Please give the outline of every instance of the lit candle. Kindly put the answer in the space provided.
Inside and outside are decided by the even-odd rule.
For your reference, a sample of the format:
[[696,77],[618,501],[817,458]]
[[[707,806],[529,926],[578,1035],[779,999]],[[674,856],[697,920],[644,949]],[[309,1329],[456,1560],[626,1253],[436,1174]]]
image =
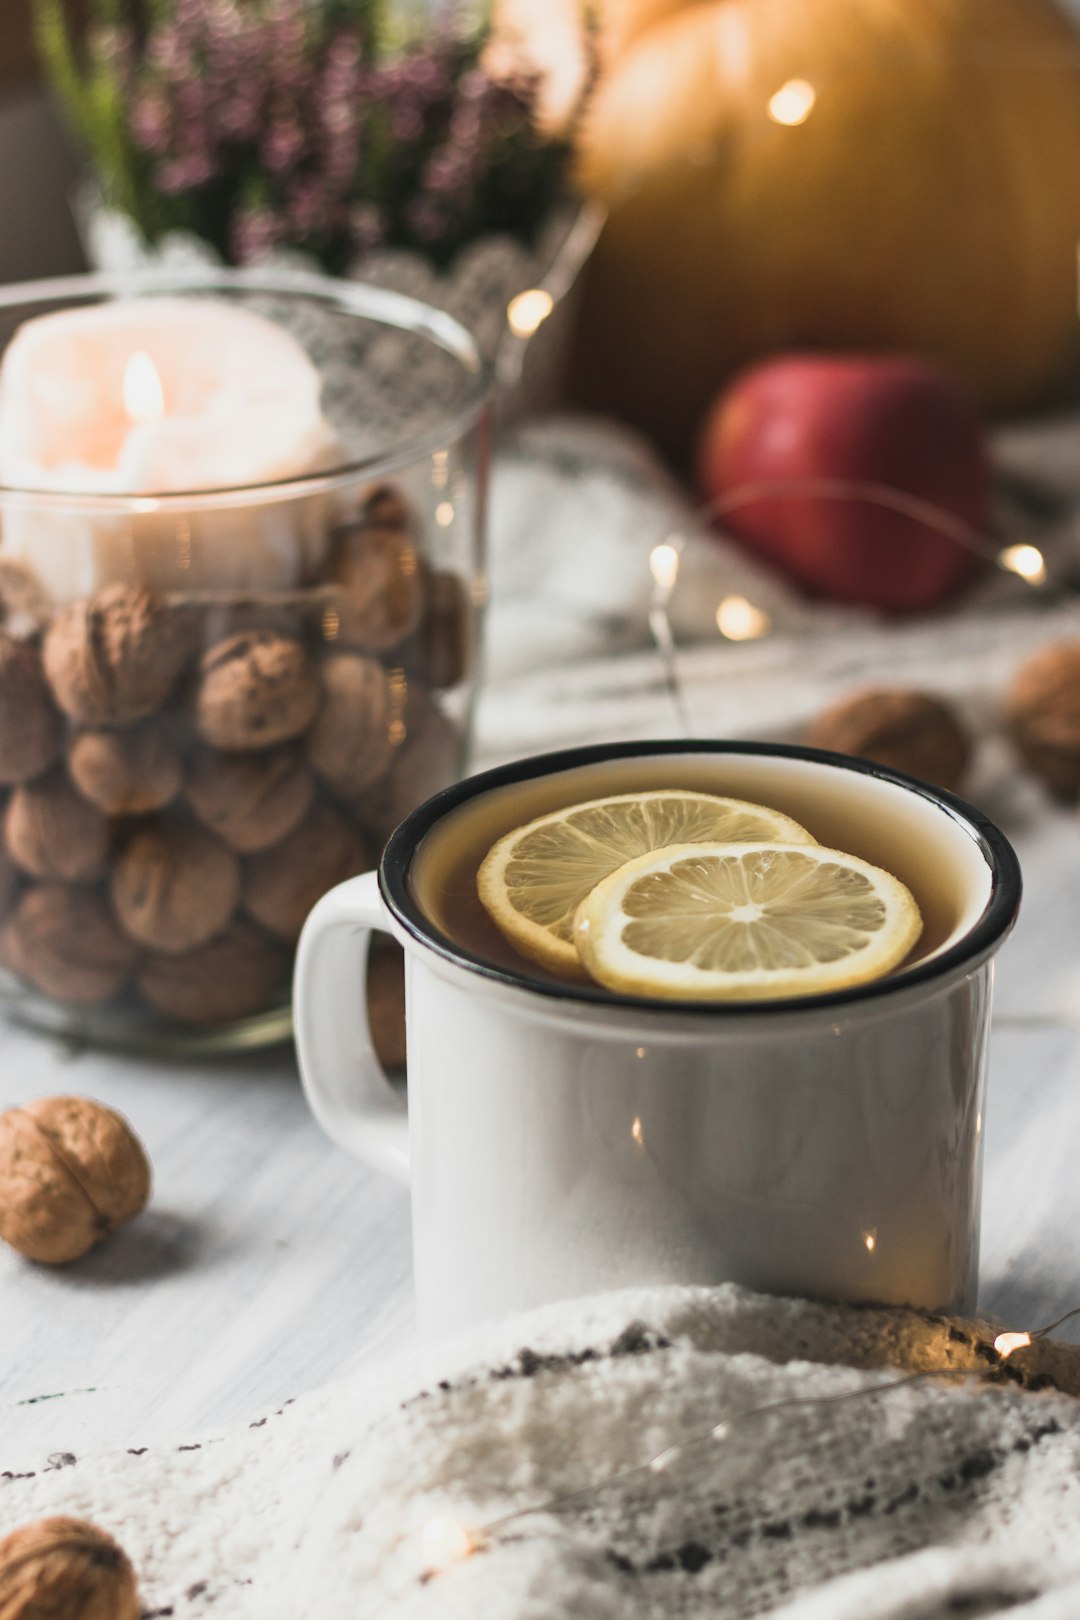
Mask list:
[[[288,332],[263,317],[215,299],[164,297],[106,303],[54,313],[24,323],[8,346],[0,366],[0,482],[12,489],[71,495],[64,505],[16,501],[4,512],[0,552],[29,566],[55,601],[66,601],[119,579],[190,590],[277,589],[295,586],[319,559],[326,527],[325,503],[317,497],[177,502],[155,500],[191,492],[258,487],[324,470],[342,460],[340,446],[320,407],[321,375]],[[79,503],[79,495],[128,495],[140,498],[130,513]]]

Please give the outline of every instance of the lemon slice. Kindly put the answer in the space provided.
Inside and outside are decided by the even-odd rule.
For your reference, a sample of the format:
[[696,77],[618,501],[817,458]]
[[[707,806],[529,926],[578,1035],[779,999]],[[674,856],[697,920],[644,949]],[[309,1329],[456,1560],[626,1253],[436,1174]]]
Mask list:
[[599,881],[631,859],[666,846],[717,842],[814,844],[812,836],[794,820],[770,808],[735,799],[681,790],[661,790],[599,798],[549,813],[505,835],[493,846],[477,871],[478,896],[499,929],[518,951],[560,976],[584,976],[572,937],[576,907]]
[[575,929],[576,946],[589,973],[601,984],[616,991],[657,998],[736,1000],[809,995],[838,990],[880,977],[904,959],[922,931],[922,918],[909,890],[890,874],[852,855],[821,847],[742,843],[673,846],[632,860],[598,884],[579,906]]

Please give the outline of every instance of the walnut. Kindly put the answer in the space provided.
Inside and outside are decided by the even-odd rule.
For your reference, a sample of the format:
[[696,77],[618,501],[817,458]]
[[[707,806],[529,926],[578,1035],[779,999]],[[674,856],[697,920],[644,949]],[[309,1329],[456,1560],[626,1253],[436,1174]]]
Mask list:
[[142,586],[114,584],[92,597],[79,599],[60,609],[46,633],[43,651],[45,671],[57,702],[69,717],[81,725],[124,725],[149,716],[166,701],[193,649],[196,620],[189,609],[171,608],[159,597]]
[[340,811],[325,803],[317,803],[288,837],[271,850],[247,858],[244,874],[244,903],[247,913],[271,933],[290,942],[297,937],[309,911],[323,894],[345,879],[367,869],[372,864],[365,839]]
[[128,730],[90,730],[77,733],[69,746],[68,771],[82,796],[109,815],[144,814],[165,807],[179,791],[182,773],[181,757],[174,741],[157,721]]
[[59,765],[38,781],[17,788],[9,799],[4,822],[6,849],[18,866],[32,876],[73,882],[94,881],[104,873],[108,848],[108,823],[101,811],[78,794]]
[[92,888],[47,883],[24,890],[2,934],[3,966],[36,989],[60,1002],[87,1005],[106,1002],[124,986],[134,964],[135,952],[130,941],[124,937],[104,899]]
[[410,538],[402,529],[353,525],[338,532],[326,576],[341,588],[331,604],[337,614],[336,639],[342,644],[380,653],[403,641],[418,626],[424,605],[423,580],[418,555]]
[[5,632],[14,637],[24,639],[42,634],[48,623],[53,610],[48,596],[37,577],[22,563],[0,556],[0,622]]
[[1011,738],[1024,763],[1054,794],[1073,798],[1080,789],[1080,641],[1053,644],[1036,653],[1021,665],[1006,696],[1005,715]]
[[404,709],[404,739],[395,752],[391,767],[381,781],[365,795],[362,808],[364,823],[381,845],[405,815],[437,791],[457,778],[462,765],[463,733],[439,708],[425,689],[411,681]]
[[23,1526],[0,1540],[0,1620],[138,1620],[140,1609],[135,1573],[125,1553],[109,1535],[90,1522],[68,1517],[51,1517]]
[[38,650],[0,630],[0,783],[7,785],[29,781],[45,771],[59,753],[63,722],[52,702]]
[[365,525],[400,528],[406,526],[409,516],[407,504],[399,489],[389,483],[374,487],[367,495],[361,507],[361,517]]
[[0,1115],[0,1237],[28,1259],[57,1265],[82,1257],[93,1245],[142,1212],[150,1197],[151,1173],[145,1150],[125,1118],[103,1104],[77,1095],[37,1099]]
[[468,673],[470,662],[471,617],[464,583],[455,573],[431,569],[427,578],[425,610],[418,637],[419,665],[428,685],[439,690],[457,686]]
[[179,954],[205,943],[224,928],[236,909],[240,893],[240,869],[236,856],[221,841],[195,826],[158,824],[142,828],[133,835],[115,863],[109,880],[113,910],[126,933],[141,945],[165,954]]
[[268,631],[237,632],[207,651],[201,661],[196,706],[198,728],[205,742],[227,751],[259,750],[294,738],[308,729],[316,714],[321,697],[317,673],[300,641]]
[[947,790],[956,790],[961,783],[973,752],[970,736],[952,709],[939,699],[927,693],[895,689],[872,689],[859,692],[832,706],[819,716],[805,739],[811,745],[861,757],[921,778]]
[[308,752],[312,764],[336,795],[351,804],[385,773],[397,743],[403,739],[404,676],[390,677],[379,663],[360,654],[339,654],[325,660],[322,667],[324,696],[320,713],[308,737]]
[[238,918],[212,941],[180,956],[149,957],[138,974],[138,987],[145,1001],[157,1012],[187,1025],[210,1025],[226,1023],[254,1015],[271,1005],[276,997],[288,990],[290,959],[287,949],[244,918]]
[[370,952],[366,985],[368,1017],[373,1046],[380,1063],[386,1071],[404,1071],[406,1063],[404,966],[402,949],[395,943],[376,938]]
[[5,849],[0,845],[0,919],[4,918],[12,908],[21,886],[21,874],[17,866],[12,862]]
[[273,846],[292,831],[310,807],[315,791],[314,777],[296,747],[283,747],[251,755],[225,755],[206,749],[194,759],[189,769],[185,794],[199,820],[237,851],[248,854]]

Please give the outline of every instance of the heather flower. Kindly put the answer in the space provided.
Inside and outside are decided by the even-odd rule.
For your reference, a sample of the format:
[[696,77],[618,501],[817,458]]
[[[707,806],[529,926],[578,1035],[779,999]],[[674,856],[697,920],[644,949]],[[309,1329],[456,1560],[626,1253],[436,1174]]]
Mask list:
[[[371,0],[156,0],[138,51],[132,27],[92,28],[85,58],[78,65],[53,0],[37,0],[54,27],[53,65],[96,156],[103,189],[130,212],[151,242],[171,227],[195,231],[231,262],[248,263],[276,247],[303,248],[335,272],[380,244],[419,248],[443,264],[468,240],[492,228],[530,239],[566,182],[569,149],[538,134],[536,80],[495,80],[482,67],[483,36],[458,30],[451,16],[395,54],[386,54],[372,24],[377,11]],[[107,81],[110,128],[101,127],[103,100],[89,91]],[[113,19],[119,0],[95,0]]]

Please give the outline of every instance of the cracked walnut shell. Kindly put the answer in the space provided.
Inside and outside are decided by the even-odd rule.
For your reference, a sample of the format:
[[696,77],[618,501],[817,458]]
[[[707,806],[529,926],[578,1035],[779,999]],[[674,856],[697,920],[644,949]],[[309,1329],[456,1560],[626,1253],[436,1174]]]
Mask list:
[[196,704],[197,725],[204,740],[218,749],[241,752],[261,749],[289,741],[306,731],[314,719],[321,699],[317,672],[300,640],[263,629],[235,633],[206,651],[201,661]]
[[89,1521],[57,1516],[24,1525],[0,1540],[0,1620],[138,1620],[140,1606],[134,1569],[123,1550],[110,1536]]
[[860,757],[909,774],[953,792],[960,786],[971,758],[972,746],[968,733],[951,708],[935,696],[924,692],[896,689],[868,689],[845,699],[821,713],[805,738],[810,745]]
[[144,1210],[151,1192],[151,1172],[146,1153],[127,1121],[107,1106],[84,1097],[60,1096],[38,1099],[0,1114],[0,1237],[29,1260],[59,1265],[82,1257],[93,1245]]
[[160,597],[141,586],[113,584],[92,597],[78,599],[59,610],[46,633],[43,649],[44,669],[58,705],[79,725],[125,725],[153,714],[167,699],[192,651],[194,620],[189,610],[170,608]]
[[1022,663],[1007,694],[1005,708],[1007,726],[1013,743],[1025,764],[1054,793],[1064,797],[1074,797],[1080,789],[1080,640],[1047,646]]

